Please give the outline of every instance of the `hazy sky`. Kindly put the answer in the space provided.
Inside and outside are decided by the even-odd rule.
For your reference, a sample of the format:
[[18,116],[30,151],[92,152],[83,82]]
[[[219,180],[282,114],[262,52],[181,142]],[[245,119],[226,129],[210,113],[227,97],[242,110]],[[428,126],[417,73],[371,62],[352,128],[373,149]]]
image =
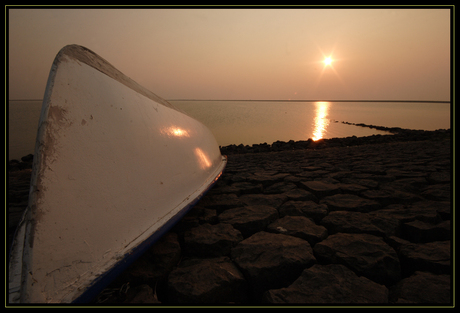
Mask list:
[[[126,75],[165,99],[311,99],[324,100],[355,99],[392,100],[450,100],[450,9],[444,9],[179,9],[43,9],[9,9],[8,41],[9,73],[9,99],[42,99],[51,64],[58,51],[67,44],[78,44],[87,47],[107,60]],[[323,61],[329,55],[333,62],[327,67]]]

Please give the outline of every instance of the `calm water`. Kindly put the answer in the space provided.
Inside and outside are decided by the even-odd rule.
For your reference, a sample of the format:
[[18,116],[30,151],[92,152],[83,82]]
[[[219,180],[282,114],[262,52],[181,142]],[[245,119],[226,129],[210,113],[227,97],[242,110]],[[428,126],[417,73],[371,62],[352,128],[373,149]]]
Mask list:
[[313,139],[355,136],[369,136],[375,134],[387,134],[384,132],[372,129],[343,124],[342,121],[353,123],[362,123],[383,126],[430,130],[450,128],[450,103],[395,103],[351,102],[281,102],[247,101],[170,101],[176,106],[202,122],[211,129],[220,145],[239,144],[271,143],[278,140],[284,141]]
[[[389,103],[363,102],[282,102],[260,101],[169,101],[174,105],[200,121],[211,129],[220,145],[239,144],[251,145],[265,142],[270,144],[278,140],[284,141],[313,139],[355,136],[367,136],[375,134],[385,134],[385,132],[343,124],[340,122],[361,123],[383,126],[430,130],[450,128],[450,103],[407,103],[393,102]],[[17,159],[34,151],[35,140],[41,106],[41,101],[9,101],[9,159]]]

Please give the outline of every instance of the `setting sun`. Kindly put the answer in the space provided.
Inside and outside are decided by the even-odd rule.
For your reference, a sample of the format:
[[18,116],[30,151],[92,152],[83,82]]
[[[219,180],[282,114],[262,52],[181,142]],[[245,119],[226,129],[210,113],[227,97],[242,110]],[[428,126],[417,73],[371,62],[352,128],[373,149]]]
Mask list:
[[324,62],[324,63],[326,66],[331,65],[333,60],[332,59],[331,57],[326,57],[323,62]]

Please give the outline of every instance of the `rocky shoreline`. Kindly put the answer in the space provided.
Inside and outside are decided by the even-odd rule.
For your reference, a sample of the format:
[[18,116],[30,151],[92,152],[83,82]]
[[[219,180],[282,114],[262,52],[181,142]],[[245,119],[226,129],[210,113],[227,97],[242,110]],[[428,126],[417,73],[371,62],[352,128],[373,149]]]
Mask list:
[[[413,305],[452,305],[452,230],[451,142],[449,129],[431,132],[399,130],[392,135],[361,137],[255,145],[222,147],[222,153],[228,155],[228,165],[220,180],[178,224],[99,295],[92,304],[123,304],[192,305],[197,304],[256,305],[294,304],[303,305],[326,304]],[[9,239],[27,203],[31,155],[20,161],[9,161]]]
[[388,132],[390,134],[382,135],[377,135],[358,137],[354,136],[341,138],[320,139],[315,141],[311,139],[298,141],[292,141],[287,142],[281,141],[277,141],[271,144],[264,143],[260,144],[255,144],[251,146],[242,144],[238,145],[230,145],[221,147],[221,152],[225,155],[236,154],[273,152],[289,150],[316,149],[320,149],[334,147],[346,147],[367,144],[371,144],[397,142],[428,140],[440,140],[450,135],[450,129],[441,129],[432,131],[405,129],[397,127],[389,127],[370,125],[362,123],[358,123],[340,122],[344,124],[370,128]]

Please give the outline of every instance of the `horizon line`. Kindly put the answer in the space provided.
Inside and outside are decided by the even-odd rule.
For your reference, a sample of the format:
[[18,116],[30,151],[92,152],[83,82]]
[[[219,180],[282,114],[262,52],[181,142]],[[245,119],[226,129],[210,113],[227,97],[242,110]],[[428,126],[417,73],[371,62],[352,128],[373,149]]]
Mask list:
[[[450,100],[393,100],[317,100],[307,99],[303,100],[299,99],[242,99],[164,99],[167,101],[228,101],[226,102],[234,101],[239,102],[237,101],[258,102],[385,102],[389,103],[393,102],[418,103],[451,103]],[[8,101],[41,101],[44,99],[8,99]]]
[[259,99],[253,100],[255,99],[226,99],[222,100],[216,99],[169,99],[166,101],[247,101],[251,101],[256,102],[254,101],[265,102],[403,102],[426,103],[451,103],[450,100],[395,100],[314,100],[288,99],[282,100],[284,99]]

